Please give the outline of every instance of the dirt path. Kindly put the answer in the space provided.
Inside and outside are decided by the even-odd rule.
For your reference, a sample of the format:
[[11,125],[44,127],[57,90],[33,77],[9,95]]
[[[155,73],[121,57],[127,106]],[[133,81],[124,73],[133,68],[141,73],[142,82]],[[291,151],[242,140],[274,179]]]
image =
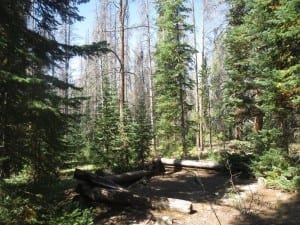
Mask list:
[[[133,191],[146,196],[156,196],[176,198],[192,201],[194,212],[189,215],[165,211],[148,211],[140,209],[124,208],[119,208],[113,207],[110,209],[100,210],[95,224],[140,224],[149,225],[153,224],[210,225],[248,225],[252,224],[261,225],[298,225],[300,220],[300,194],[285,193],[277,190],[268,189],[255,180],[244,180],[236,178],[233,186],[229,175],[227,174],[206,170],[194,170],[188,169],[166,175],[152,178],[147,184],[140,184],[133,187]],[[166,222],[157,221],[164,218]]]

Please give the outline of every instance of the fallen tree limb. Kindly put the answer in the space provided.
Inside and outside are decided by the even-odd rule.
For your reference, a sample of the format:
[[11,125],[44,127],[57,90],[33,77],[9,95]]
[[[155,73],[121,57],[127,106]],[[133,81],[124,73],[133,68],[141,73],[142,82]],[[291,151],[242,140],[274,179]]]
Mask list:
[[165,165],[168,165],[182,167],[191,167],[207,169],[220,169],[224,167],[220,164],[210,160],[197,160],[199,161],[193,160],[182,160],[165,158],[161,158],[161,162]]
[[89,183],[81,182],[76,189],[81,195],[93,201],[100,202],[105,202],[124,205],[130,205],[138,208],[142,207],[155,209],[162,210],[171,210],[184,213],[192,213],[192,203],[189,201],[179,199],[169,198],[156,197],[152,198],[148,197],[144,197],[133,193],[125,189],[119,190],[121,189],[113,189],[101,187],[96,186],[96,187]]

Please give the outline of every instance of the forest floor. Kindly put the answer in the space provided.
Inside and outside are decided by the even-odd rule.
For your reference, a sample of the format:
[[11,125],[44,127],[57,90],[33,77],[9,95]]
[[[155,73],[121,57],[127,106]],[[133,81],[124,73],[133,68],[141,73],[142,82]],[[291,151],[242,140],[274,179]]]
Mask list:
[[300,193],[289,193],[278,190],[267,188],[263,183],[253,179],[242,179],[237,176],[232,176],[223,172],[219,172],[211,170],[191,169],[183,169],[179,171],[169,171],[166,175],[153,177],[146,183],[140,183],[131,188],[131,190],[141,195],[150,197],[157,196],[182,199],[191,201],[193,204],[193,210],[192,214],[184,214],[168,211],[163,211],[136,209],[131,207],[111,206],[103,205],[98,207],[97,216],[95,222],[96,225],[110,225],[114,224],[123,225],[161,225],[165,224],[190,225],[250,225],[254,224],[259,225],[298,225],[300,220]]

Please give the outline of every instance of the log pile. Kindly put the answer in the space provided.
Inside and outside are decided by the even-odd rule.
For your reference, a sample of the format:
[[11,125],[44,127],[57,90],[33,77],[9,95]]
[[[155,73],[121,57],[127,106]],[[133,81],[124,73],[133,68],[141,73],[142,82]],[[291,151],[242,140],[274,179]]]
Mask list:
[[192,213],[192,203],[189,201],[179,199],[159,197],[149,197],[138,195],[124,188],[124,184],[129,185],[127,184],[133,183],[145,177],[149,177],[157,175],[162,172],[164,172],[164,168],[162,166],[161,162],[159,167],[155,166],[150,169],[152,170],[142,170],[115,175],[108,174],[106,175],[100,176],[96,174],[82,170],[76,169],[74,173],[74,178],[79,181],[76,191],[82,196],[86,198],[91,201],[100,202],[104,202],[113,204],[124,205],[129,205],[138,208],[148,208],[162,210],[171,210],[184,213]]

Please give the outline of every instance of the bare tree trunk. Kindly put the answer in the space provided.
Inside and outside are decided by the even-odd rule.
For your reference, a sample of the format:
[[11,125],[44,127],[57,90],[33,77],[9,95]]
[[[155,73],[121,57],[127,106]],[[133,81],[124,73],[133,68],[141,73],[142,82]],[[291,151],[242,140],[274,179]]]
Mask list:
[[186,126],[185,115],[184,98],[184,93],[183,84],[181,84],[180,94],[181,110],[181,126],[182,132],[181,130],[182,140],[182,146],[183,156],[185,157],[187,156],[187,152],[186,137]]
[[120,121],[121,125],[124,125],[124,112],[125,92],[125,20],[126,10],[128,2],[128,0],[124,0],[126,1],[120,0],[119,3],[119,11],[120,33],[120,58],[121,62],[120,75],[120,96],[119,103],[120,117]]
[[[195,54],[195,64],[194,68],[195,74],[195,86],[196,92],[195,90],[196,97],[195,95],[196,103],[197,122],[196,147],[198,152],[200,152],[201,147],[200,142],[201,144],[201,138],[200,140],[201,135],[200,128],[201,130],[200,123],[199,118],[198,118],[200,114],[200,106],[199,87],[199,83],[198,58],[197,51]],[[195,10],[195,4],[194,0],[192,0],[192,11],[194,35],[194,47],[196,50],[197,46],[197,36],[196,29]]]
[[210,90],[208,90],[209,95],[208,96],[208,111],[209,125],[208,123],[209,127],[209,140],[210,150],[212,150],[212,123],[211,108],[211,99]]
[[[198,153],[198,157],[200,158],[202,153],[204,150],[204,110],[203,103],[204,97],[203,86],[204,84],[203,79],[203,75],[202,73],[201,79],[201,83],[200,104],[199,108],[200,112],[200,122],[199,126],[200,130],[200,148]],[[202,9],[203,7],[202,14],[202,45],[201,52],[202,50],[201,57],[201,61],[202,65],[203,65],[205,58],[205,49],[204,51],[205,46],[204,41],[205,43],[205,20],[206,4],[206,0],[203,0],[203,4]]]
[[128,0],[119,0],[119,9],[120,35],[120,68],[120,97],[119,102],[120,122],[120,128],[121,136],[123,144],[122,143],[123,157],[124,163],[128,163],[128,156],[127,152],[128,144],[126,140],[125,123],[124,107],[125,99],[125,19],[127,11],[128,5]]
[[156,133],[155,126],[154,107],[154,95],[152,75],[153,74],[152,69],[152,65],[151,46],[151,39],[150,24],[150,20],[149,15],[150,17],[150,11],[149,0],[146,1],[147,15],[146,13],[147,21],[147,35],[148,51],[148,55],[149,75],[149,83],[150,111],[150,121],[153,134],[152,143],[153,150],[153,154],[156,158],[157,157],[157,153],[156,146],[157,145],[155,131]]
[[[66,45],[70,45],[70,25],[68,20],[67,20],[64,25],[64,33],[65,43]],[[66,51],[65,72],[65,82],[68,86],[69,80],[69,56],[68,47]],[[69,89],[70,88],[66,87],[64,95],[66,103],[65,102],[65,107],[64,112],[67,116],[68,114],[68,97],[69,99],[68,93]]]

